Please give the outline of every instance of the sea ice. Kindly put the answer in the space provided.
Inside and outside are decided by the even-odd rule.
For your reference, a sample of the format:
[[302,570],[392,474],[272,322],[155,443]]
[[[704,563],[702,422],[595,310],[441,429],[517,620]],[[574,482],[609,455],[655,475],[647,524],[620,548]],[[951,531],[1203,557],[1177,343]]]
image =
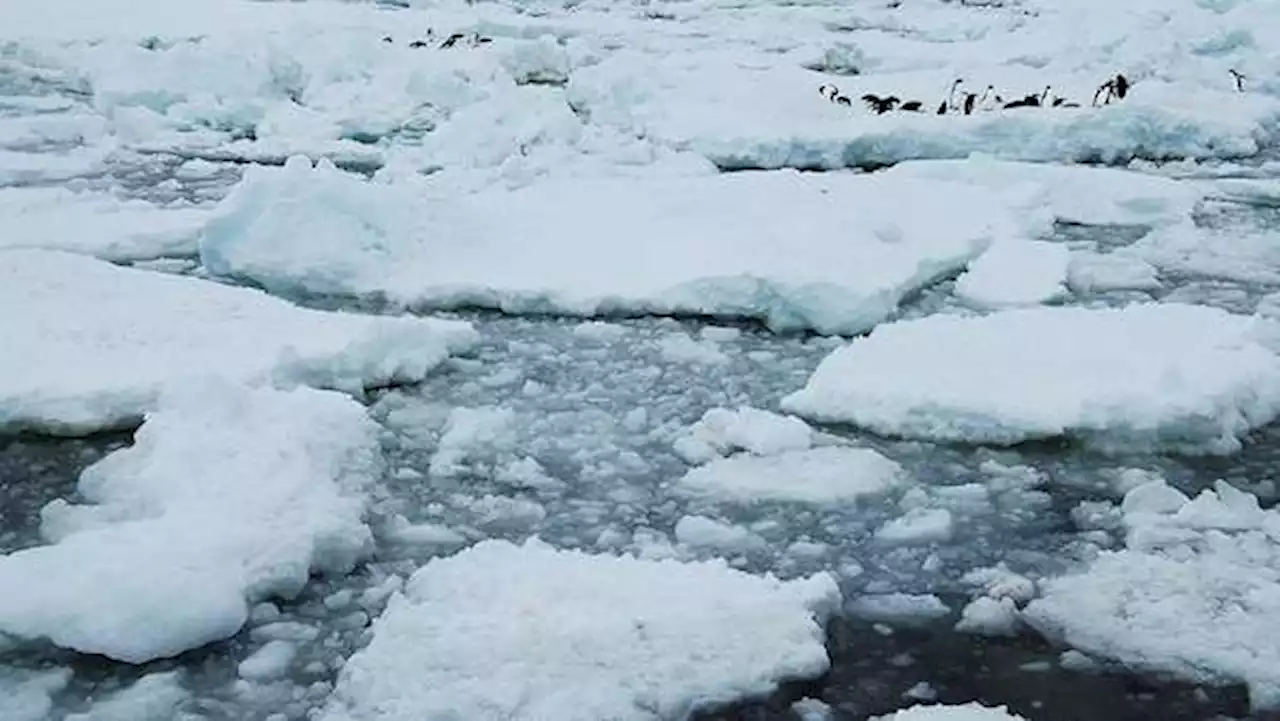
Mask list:
[[1271,630],[1280,608],[1280,511],[1259,509],[1257,498],[1220,481],[1191,500],[1159,479],[1129,491],[1123,505],[1128,537],[1125,550],[1105,551],[1084,569],[1042,582],[1043,596],[1026,607],[1022,617],[1040,632],[1098,658],[1111,659],[1136,670],[1170,673],[1198,683],[1246,683],[1255,710],[1280,707],[1280,642]]
[[365,487],[381,472],[377,428],[360,404],[341,394],[304,388],[287,391],[241,388],[219,382],[166,392],[135,436],[135,445],[107,456],[81,474],[78,490],[86,505],[54,501],[42,511],[42,534],[52,543],[0,557],[0,632],[27,639],[47,638],[57,645],[135,664],[165,657],[234,635],[247,620],[252,600],[299,592],[312,571],[345,572],[372,547],[372,537],[363,520]]
[[1103,309],[1064,307],[1008,310],[982,317],[935,316],[879,326],[869,337],[856,339],[824,359],[803,389],[782,399],[781,408],[819,422],[855,424],[881,433],[949,441],[1007,444],[1070,434],[1103,447],[1170,446],[1213,452],[1238,450],[1243,434],[1270,421],[1280,410],[1280,359],[1266,345],[1268,321],[1201,306],[1166,303]]
[[741,173],[728,176],[544,181],[516,191],[492,190],[450,199],[420,199],[409,184],[372,184],[323,164],[313,168],[305,158],[292,158],[284,168],[249,169],[243,182],[224,200],[201,240],[201,257],[209,272],[251,280],[277,292],[372,294],[423,307],[483,306],[514,313],[560,313],[574,315],[657,313],[759,318],[777,330],[813,329],[823,333],[861,333],[886,317],[906,294],[964,266],[996,238],[1021,236],[1026,225],[1012,216],[1006,194],[954,183],[874,175],[836,174],[809,175],[788,171]]
[[771,691],[782,680],[815,677],[829,668],[822,623],[839,606],[840,592],[826,573],[791,582],[744,574],[718,562],[651,561],[559,550],[533,539],[520,547],[503,541],[485,541],[454,556],[431,561],[416,573],[373,626],[373,642],[346,662],[323,721],[404,721],[441,717],[518,721],[533,719],[647,721],[685,717],[699,709]]
[[146,259],[172,255],[194,255],[198,249],[198,238],[210,212],[202,207],[164,208],[139,200],[122,200],[111,195],[41,187],[0,189],[0,214],[6,218],[6,231],[0,238],[0,247],[23,247],[57,249],[87,254],[114,261]]
[[0,428],[79,433],[137,422],[163,388],[208,375],[252,382],[299,383],[355,391],[367,386],[417,381],[452,353],[468,348],[478,337],[468,323],[425,319],[376,317],[301,309],[260,292],[196,279],[118,267],[95,259],[61,252],[13,249],[0,251],[0,330],[5,349],[0,354]]
[[1003,240],[996,243],[969,265],[969,269],[956,280],[955,291],[957,296],[976,305],[989,307],[1033,305],[1059,299],[1066,293],[1066,283],[1071,256],[1069,249],[1061,243],[1030,240]]
[[976,702],[951,706],[943,705],[925,705],[915,706],[886,716],[878,717],[872,721],[1028,721],[1022,717],[1008,712],[1006,706],[988,707]]
[[827,504],[853,501],[861,497],[882,495],[907,483],[910,477],[899,464],[869,448],[829,446],[816,448],[787,450],[769,455],[744,454],[715,460],[690,470],[677,483],[676,490],[682,493],[738,503],[751,503],[772,501]]

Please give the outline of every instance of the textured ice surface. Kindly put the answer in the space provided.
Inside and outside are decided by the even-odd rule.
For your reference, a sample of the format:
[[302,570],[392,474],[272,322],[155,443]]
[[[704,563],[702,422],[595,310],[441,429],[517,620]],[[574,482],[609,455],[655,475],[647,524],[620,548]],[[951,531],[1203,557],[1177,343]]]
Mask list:
[[169,392],[136,434],[134,445],[108,456],[82,473],[78,491],[85,504],[52,503],[43,510],[43,534],[51,544],[0,557],[0,582],[7,590],[0,598],[0,632],[27,639],[47,638],[57,645],[135,663],[173,655],[234,634],[247,619],[249,601],[274,594],[292,595],[303,587],[311,571],[347,572],[371,548],[372,538],[363,520],[366,487],[381,470],[375,427],[359,404],[340,394],[303,388],[290,391],[239,388],[218,383]]
[[[653,720],[687,717],[692,711],[768,691],[783,679],[816,677],[828,668],[822,624],[841,599],[833,579],[824,574],[791,583],[745,574],[720,563],[680,563],[561,551],[535,540],[520,546],[491,540],[448,558],[434,560],[418,571],[373,627],[373,642],[345,665],[325,721],[397,721],[446,716],[474,719]],[[750,635],[733,632],[751,627]]]
[[1024,617],[1039,631],[1099,658],[1111,659],[1134,669],[1167,672],[1202,683],[1248,683],[1252,705],[1258,710],[1280,707],[1280,644],[1269,629],[1280,610],[1280,542],[1280,512],[1260,509],[1257,498],[1223,482],[1191,499],[1158,479],[1128,491],[1121,506],[1128,540],[1123,550],[1102,552],[1086,569],[1044,582],[1044,596],[1027,607]]
[[1244,433],[1271,420],[1280,409],[1280,360],[1266,345],[1267,321],[1205,307],[1170,303],[1136,305],[1118,309],[1042,308],[1005,311],[983,317],[937,316],[879,326],[870,336],[854,340],[825,359],[804,388],[783,400],[784,409],[821,422],[854,424],[882,433],[945,440],[1009,444],[1032,439],[1069,435],[1108,446],[1169,444],[1221,452],[1237,450]]
[[966,264],[994,240],[1022,233],[1005,195],[973,186],[896,176],[808,175],[787,171],[637,180],[605,179],[545,182],[513,192],[496,190],[444,201],[422,201],[409,185],[378,185],[296,157],[282,169],[253,169],[221,206],[201,240],[201,258],[211,273],[250,280],[281,292],[376,294],[420,306],[483,306],[515,313],[609,314],[689,314],[760,319],[776,329],[813,329],[827,334],[865,331],[891,313],[905,295]]
[[0,309],[0,333],[6,347],[0,355],[0,428],[29,428],[78,433],[137,421],[163,388],[208,375],[250,382],[300,383],[356,391],[366,386],[418,380],[448,356],[474,342],[474,331],[466,324],[426,319],[376,317],[304,310],[251,289],[233,288],[201,280],[123,268],[72,254],[33,250],[0,250]]

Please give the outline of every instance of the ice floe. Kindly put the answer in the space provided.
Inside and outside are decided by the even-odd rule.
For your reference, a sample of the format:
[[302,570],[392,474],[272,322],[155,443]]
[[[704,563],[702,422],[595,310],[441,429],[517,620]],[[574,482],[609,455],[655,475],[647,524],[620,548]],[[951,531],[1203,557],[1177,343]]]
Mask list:
[[822,625],[841,600],[834,581],[826,574],[789,582],[745,574],[718,562],[649,561],[560,550],[533,539],[521,546],[489,540],[451,557],[433,560],[416,573],[373,626],[373,641],[346,663],[323,721],[403,721],[443,715],[470,719],[653,720],[685,717],[695,711],[771,691],[781,680],[817,677],[829,667]]
[[72,191],[65,188],[0,188],[0,212],[6,219],[6,231],[0,239],[0,248],[19,247],[57,249],[87,254],[113,261],[125,261],[179,255],[194,256],[198,250],[198,238],[208,218],[208,209],[192,207],[163,208],[140,200],[122,200],[108,194]]
[[[856,99],[866,92],[881,93],[889,86],[901,99],[918,99],[933,107],[956,71],[924,70],[834,78],[771,59],[713,52],[673,54],[661,60],[636,52],[621,52],[575,73],[569,83],[570,100],[593,120],[704,155],[722,169],[875,167],[913,159],[964,158],[977,151],[1015,160],[1124,163],[1136,157],[1156,159],[1253,156],[1271,139],[1271,128],[1280,117],[1280,99],[1150,79],[1136,86],[1123,104],[1095,108],[1062,108],[1031,108],[960,116],[919,113],[869,114]],[[1045,84],[1039,71],[1025,68],[986,68],[1011,97],[1041,92]],[[1065,72],[1056,80],[1060,92],[1088,97],[1101,80]],[[817,87],[832,80],[859,105],[850,108],[827,102],[818,96]]]
[[1255,711],[1280,707],[1280,645],[1271,629],[1280,609],[1280,512],[1260,509],[1257,498],[1221,481],[1192,499],[1157,479],[1128,491],[1121,506],[1127,536],[1126,549],[1103,552],[1084,569],[1042,582],[1043,596],[1026,607],[1023,617],[1040,632],[1100,659],[1109,659],[1136,670],[1170,673],[1198,683],[1246,683]]
[[290,391],[247,389],[216,381],[166,393],[135,435],[135,445],[112,454],[83,472],[77,489],[87,504],[50,503],[42,512],[42,533],[51,543],[0,557],[0,584],[9,590],[0,599],[0,632],[25,639],[48,639],[56,645],[134,663],[173,655],[235,634],[247,619],[251,600],[298,593],[313,571],[347,572],[372,546],[372,537],[362,518],[366,491],[381,469],[376,427],[359,404],[343,394],[303,388]]
[[545,181],[514,192],[493,191],[437,202],[421,201],[406,187],[370,184],[322,164],[312,169],[305,158],[294,158],[282,169],[252,169],[220,208],[201,240],[201,258],[212,273],[251,280],[281,292],[379,294],[404,303],[430,307],[484,306],[511,312],[586,315],[616,313],[691,314],[759,318],[775,329],[812,329],[825,333],[858,333],[882,320],[906,294],[966,264],[995,239],[1022,233],[1002,194],[960,184],[852,174],[805,175],[791,171],[632,180]]
[[911,478],[901,466],[873,449],[841,446],[829,446],[816,448],[788,450],[770,455],[745,454],[715,460],[691,470],[677,481],[675,488],[680,493],[707,497],[729,502],[750,503],[773,501],[827,504],[851,501],[861,497],[882,495],[907,483]]
[[854,340],[825,358],[803,389],[782,399],[783,409],[820,422],[853,424],[881,433],[949,441],[1007,444],[1065,435],[1106,447],[1174,446],[1190,450],[1229,452],[1239,448],[1242,435],[1274,418],[1280,410],[1280,359],[1267,345],[1269,322],[1208,307],[1168,303],[1135,305],[1117,309],[1035,308],[1004,311],[983,317],[936,316],[879,326],[870,336]]
[[967,271],[958,278],[955,287],[957,296],[973,304],[983,307],[1034,305],[1059,299],[1067,292],[1066,284],[1071,257],[1070,250],[1063,244],[1046,241],[1024,240],[1004,240],[994,244],[970,265]]
[[1074,223],[1160,225],[1186,221],[1205,195],[1206,190],[1193,184],[1148,174],[1121,169],[1007,161],[985,156],[977,156],[962,160],[927,160],[906,162],[889,169],[886,173],[975,184],[992,189],[1034,187],[1038,191],[1028,196],[1033,204],[1028,209],[1047,208],[1057,220]]
[[13,249],[0,251],[0,334],[6,339],[0,360],[0,428],[79,433],[138,421],[162,388],[208,375],[254,382],[300,383],[353,391],[379,384],[416,381],[453,352],[463,350],[477,339],[469,324],[427,319],[374,317],[300,309],[255,290],[229,287],[202,280],[118,267],[95,259],[61,252]]
[[926,705],[916,706],[885,716],[878,717],[873,721],[1028,721],[1022,717],[1008,712],[1005,706],[988,707],[976,702],[957,705]]

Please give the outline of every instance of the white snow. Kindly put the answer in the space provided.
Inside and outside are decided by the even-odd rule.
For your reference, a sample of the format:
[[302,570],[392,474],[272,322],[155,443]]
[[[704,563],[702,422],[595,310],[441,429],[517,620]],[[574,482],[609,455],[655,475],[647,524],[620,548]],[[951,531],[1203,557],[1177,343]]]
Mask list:
[[162,389],[209,376],[252,382],[299,383],[355,391],[367,386],[419,380],[451,353],[468,348],[477,338],[469,324],[425,319],[376,317],[304,310],[254,290],[229,287],[201,280],[123,268],[83,256],[40,250],[0,250],[0,309],[0,334],[6,346],[0,356],[0,428],[11,430],[30,428],[62,433],[78,433],[136,422]]
[[851,174],[741,173],[728,176],[548,181],[514,191],[494,190],[447,200],[422,199],[409,184],[379,186],[297,157],[283,168],[252,169],[221,205],[200,242],[204,265],[215,274],[249,279],[280,292],[377,294],[422,307],[484,306],[514,313],[554,312],[575,315],[618,313],[691,314],[759,318],[778,330],[811,328],[824,333],[858,333],[885,318],[906,294],[966,264],[996,238],[1021,234],[1005,195],[958,183]]
[[40,187],[40,188],[0,188],[0,214],[6,218],[5,232],[0,237],[0,248],[15,247],[49,248],[87,254],[115,261],[135,260],[177,255],[196,255],[198,248],[198,236],[208,219],[209,209],[194,207],[163,208],[140,200],[122,200],[109,194]]
[[44,721],[50,717],[53,706],[51,696],[63,690],[68,684],[73,674],[70,669],[53,669],[38,672],[12,669],[0,669],[0,717],[8,721]]
[[982,317],[935,316],[885,325],[833,352],[820,364],[803,389],[782,399],[781,408],[819,422],[852,423],[880,433],[953,441],[1008,444],[1069,434],[1103,446],[1171,445],[1216,452],[1233,452],[1246,432],[1273,419],[1280,410],[1280,359],[1263,344],[1269,322],[1208,307],[1168,303],[1134,305],[1117,309],[1041,308],[1008,310]]
[[1005,706],[988,707],[976,702],[959,705],[924,705],[916,706],[885,716],[877,717],[872,721],[1028,721],[1022,717],[1008,712]]
[[740,407],[736,409],[711,408],[672,445],[679,457],[692,464],[705,463],[741,450],[757,455],[770,455],[788,451],[809,449],[813,443],[813,433],[809,426],[797,418],[750,407]]
[[954,530],[953,514],[947,509],[912,508],[902,515],[888,521],[875,532],[876,539],[888,544],[914,545],[945,541],[952,537]]
[[[904,113],[873,116],[860,104],[850,109],[825,101],[816,91],[821,84],[834,82],[846,96],[856,99],[868,92],[921,100],[933,108],[957,72],[952,44],[942,44],[952,56],[927,69],[844,77],[819,74],[792,65],[784,58],[761,56],[747,58],[732,52],[672,53],[660,59],[638,52],[622,52],[573,74],[569,83],[570,99],[596,122],[700,153],[724,169],[793,167],[802,168],[868,167],[921,158],[964,158],[977,151],[1016,160],[1128,162],[1131,158],[1244,157],[1256,154],[1280,112],[1280,100],[1264,94],[1235,94],[1224,87],[1212,89],[1151,79],[1135,85],[1125,102],[1099,109],[1031,108],[963,116]],[[972,68],[1012,97],[1041,92],[1045,84],[1042,68],[1010,65]],[[1107,73],[1100,66],[1095,77],[1059,65],[1051,77],[1058,90],[1085,102]]]
[[179,671],[150,673],[127,687],[96,702],[85,713],[73,713],[65,716],[65,721],[173,721],[191,718],[177,713],[178,708],[188,697],[188,693],[181,687]]
[[692,548],[712,549],[726,554],[743,553],[767,547],[765,540],[742,526],[725,523],[704,516],[686,515],[677,522],[674,528],[674,536],[678,542]]
[[1030,213],[1045,208],[1060,222],[1100,224],[1164,225],[1186,221],[1206,193],[1202,187],[1168,178],[1120,169],[1006,161],[984,156],[976,156],[963,160],[930,160],[905,162],[885,171],[888,175],[901,174],[914,177],[962,182],[995,189],[1024,190],[1028,202],[1026,208]]
[[681,492],[736,503],[751,503],[769,501],[796,502],[820,505],[852,501],[862,497],[882,495],[907,483],[910,477],[900,465],[872,449],[838,446],[828,446],[801,450],[789,450],[771,455],[758,456],[746,454],[716,460],[690,470],[678,480],[676,489]]
[[289,641],[279,640],[272,640],[255,651],[247,658],[239,663],[237,667],[238,675],[242,678],[259,682],[272,680],[283,676],[296,655],[296,649]]
[[1271,631],[1280,606],[1280,511],[1259,509],[1257,498],[1220,481],[1191,500],[1159,479],[1129,491],[1124,500],[1124,522],[1129,531],[1125,550],[1104,551],[1085,569],[1043,582],[1043,597],[1030,603],[1023,616],[1038,631],[1098,658],[1111,659],[1136,670],[1170,673],[1198,683],[1246,683],[1255,711],[1280,707],[1280,643]]
[[449,558],[434,559],[416,573],[373,626],[373,641],[346,663],[323,721],[409,721],[431,716],[474,719],[649,720],[684,717],[697,709],[771,691],[783,679],[818,677],[829,667],[822,624],[841,599],[833,579],[825,573],[791,583],[745,574],[717,562],[650,561],[557,550],[533,539],[521,546],[489,540]]
[[287,391],[237,388],[220,382],[165,393],[136,434],[134,445],[110,455],[83,472],[77,489],[86,506],[54,501],[42,511],[42,534],[52,543],[0,557],[0,585],[9,590],[0,597],[0,631],[23,638],[47,638],[57,645],[135,663],[168,656],[235,634],[248,618],[250,601],[277,594],[289,595],[301,590],[312,570],[345,572],[371,548],[371,536],[362,519],[365,488],[380,471],[377,428],[360,405],[342,394],[303,388]]
[[1028,240],[1003,240],[994,244],[976,260],[970,263],[969,268],[956,282],[955,289],[957,296],[978,306],[991,307],[1033,305],[1059,299],[1066,293],[1066,283],[1071,255],[1069,249],[1060,243]]

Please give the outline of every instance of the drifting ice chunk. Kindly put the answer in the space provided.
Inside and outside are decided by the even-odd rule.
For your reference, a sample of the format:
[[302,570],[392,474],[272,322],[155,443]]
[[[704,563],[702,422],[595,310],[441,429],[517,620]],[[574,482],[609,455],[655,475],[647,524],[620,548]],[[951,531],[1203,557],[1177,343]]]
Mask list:
[[169,255],[193,255],[197,252],[199,235],[209,216],[209,210],[202,208],[165,209],[140,200],[122,200],[108,194],[80,193],[62,188],[9,188],[0,190],[0,216],[6,217],[6,230],[0,237],[0,247],[19,247],[57,249],[86,254],[114,261],[149,259]]
[[1240,436],[1274,418],[1280,409],[1280,359],[1259,342],[1269,322],[1212,308],[1169,303],[1136,305],[1118,309],[1052,308],[1017,309],[977,318],[938,316],[880,326],[868,337],[855,340],[825,358],[803,389],[783,399],[782,409],[822,422],[853,423],[881,433],[953,441],[1011,443],[1070,434],[1102,446],[1167,445],[1212,452],[1229,452],[1240,447]]
[[1068,270],[1068,286],[1077,292],[1116,290],[1148,290],[1161,288],[1161,284],[1152,265],[1130,253],[1117,252],[1104,254],[1087,251],[1072,252]]
[[445,201],[423,199],[410,187],[376,184],[296,158],[282,169],[252,169],[222,204],[200,243],[203,262],[215,274],[249,279],[275,291],[376,294],[423,307],[484,306],[514,313],[611,314],[690,314],[763,319],[774,329],[813,329],[825,333],[859,333],[884,319],[907,293],[965,265],[997,237],[1017,237],[1021,231],[1003,195],[961,184],[893,177],[775,172],[693,177],[545,181],[517,191],[491,190]]
[[1024,619],[1039,631],[1098,658],[1109,658],[1136,669],[1169,673],[1200,683],[1246,683],[1256,710],[1280,707],[1280,640],[1273,631],[1280,604],[1280,512],[1259,510],[1256,498],[1224,484],[1189,501],[1158,481],[1131,490],[1125,497],[1125,522],[1130,528],[1126,550],[1104,553],[1085,570],[1043,582],[1044,595],[1024,609]]
[[163,387],[209,375],[251,382],[274,381],[355,390],[363,386],[418,380],[451,353],[471,346],[477,336],[469,324],[422,319],[375,317],[304,310],[253,290],[228,287],[196,279],[123,268],[90,258],[60,252],[0,249],[0,310],[0,333],[5,348],[0,354],[0,428],[80,433],[137,421]]
[[745,406],[737,409],[715,408],[708,410],[699,421],[691,426],[686,434],[674,442],[674,451],[689,463],[698,464],[707,462],[739,450],[744,450],[757,455],[770,455],[787,451],[808,449],[812,444],[812,430],[800,419]]
[[136,434],[135,445],[111,454],[82,473],[78,492],[93,505],[50,504],[43,512],[43,533],[55,544],[16,552],[0,559],[0,632],[24,638],[48,638],[57,645],[133,663],[169,656],[235,634],[248,617],[249,602],[275,594],[289,595],[301,589],[312,570],[344,572],[372,546],[371,536],[363,521],[364,488],[380,470],[377,429],[360,405],[345,395],[303,388],[287,392],[212,384],[166,394]]
[[841,599],[834,580],[825,573],[790,583],[731,570],[721,562],[679,563],[559,551],[535,540],[520,546],[489,540],[449,558],[433,560],[417,572],[373,627],[373,641],[344,665],[331,705],[321,716],[322,721],[417,721],[424,718],[463,718],[472,720],[649,721],[684,717],[701,708],[767,692],[784,679],[817,677],[829,667],[822,624]]
[[71,669],[58,669],[38,672],[34,672],[12,669],[0,670],[0,717],[8,721],[45,721],[52,716],[53,703],[50,697],[64,689],[73,676]]
[[908,477],[900,465],[871,449],[830,446],[803,450],[793,450],[767,456],[742,455],[718,460],[691,470],[677,482],[679,489],[690,494],[709,496],[732,502],[749,503],[760,501],[788,501],[818,504],[835,503],[884,493],[905,483]]
[[936,705],[912,707],[887,716],[879,717],[873,721],[1028,721],[1022,717],[1009,713],[1005,706],[987,707],[977,702],[952,706]]
[[968,271],[959,278],[955,287],[957,295],[976,304],[991,307],[1038,304],[1057,299],[1064,295],[1070,255],[1069,249],[1065,245],[1046,241],[1006,240],[996,243],[971,264]]
[[141,678],[128,687],[112,694],[93,704],[86,713],[67,714],[64,721],[170,721],[178,717],[174,711],[189,697],[179,682],[178,672],[151,673]]

